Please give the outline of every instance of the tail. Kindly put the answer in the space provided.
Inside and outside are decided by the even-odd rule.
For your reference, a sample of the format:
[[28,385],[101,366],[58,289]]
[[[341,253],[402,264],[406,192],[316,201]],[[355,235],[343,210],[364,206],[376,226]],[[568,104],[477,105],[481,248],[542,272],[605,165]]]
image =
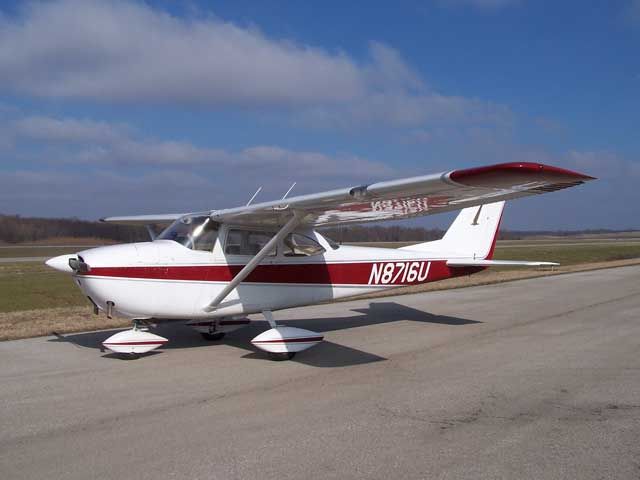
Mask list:
[[436,256],[442,256],[448,258],[462,258],[476,260],[492,260],[505,201],[466,208],[460,212],[441,240],[422,243],[401,248],[407,250],[433,253]]

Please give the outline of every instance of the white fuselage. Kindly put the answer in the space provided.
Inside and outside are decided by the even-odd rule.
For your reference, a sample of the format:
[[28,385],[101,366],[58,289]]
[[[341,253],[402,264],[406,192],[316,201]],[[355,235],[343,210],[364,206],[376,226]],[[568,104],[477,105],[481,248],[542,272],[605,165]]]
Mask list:
[[83,292],[101,309],[107,310],[107,302],[113,302],[113,310],[124,317],[135,319],[204,319],[253,313],[318,303],[389,288],[428,282],[470,272],[458,270],[454,272],[446,266],[445,258],[418,251],[349,246],[341,246],[335,250],[318,232],[310,230],[304,233],[315,238],[326,250],[318,255],[298,257],[285,257],[279,247],[276,254],[265,258],[246,280],[233,290],[214,311],[207,311],[206,307],[249,260],[250,256],[225,254],[220,246],[224,236],[224,228],[221,237],[211,252],[192,250],[170,240],[109,246],[82,251],[77,254],[91,268],[87,273],[74,273],[74,279]]

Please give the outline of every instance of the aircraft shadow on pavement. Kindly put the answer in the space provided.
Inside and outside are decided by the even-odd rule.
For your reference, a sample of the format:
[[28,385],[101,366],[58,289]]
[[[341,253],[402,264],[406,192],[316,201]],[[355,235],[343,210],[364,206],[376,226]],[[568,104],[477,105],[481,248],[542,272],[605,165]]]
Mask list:
[[[296,355],[291,361],[321,368],[351,366],[382,361],[386,360],[386,358],[367,352],[361,350],[327,341],[323,341],[317,346]],[[240,348],[250,350],[250,353],[245,354],[242,358],[264,361],[270,361],[264,352],[257,349],[250,344],[233,341],[227,343]]]
[[[321,317],[293,320],[277,320],[278,324],[295,326],[319,332],[327,332],[372,325],[401,321],[410,321],[455,326],[483,323],[478,321],[455,317],[436,315],[393,302],[371,302],[367,308],[351,309],[360,314],[341,317]],[[224,344],[250,351],[241,358],[269,361],[265,353],[258,350],[249,341],[265,329],[266,323],[257,322],[227,335],[223,341],[214,343],[203,340],[197,332],[180,322],[159,323],[152,331],[171,340],[162,349],[144,355],[156,354],[166,350],[202,347],[212,347],[219,344]],[[319,367],[335,367],[355,365],[387,360],[377,355],[328,341],[324,341],[317,346],[294,357],[293,361]],[[67,342],[79,347],[98,349],[103,351],[102,342],[115,333],[126,329],[115,329],[106,331],[61,335],[48,341],[53,342]],[[119,358],[120,356],[105,351],[107,358]]]
[[433,314],[394,302],[371,302],[367,308],[357,308],[350,311],[362,314],[339,317],[328,317],[310,318],[298,320],[284,320],[278,323],[287,324],[294,321],[296,326],[315,331],[324,332],[401,321],[409,321],[456,326],[483,323],[479,321]]

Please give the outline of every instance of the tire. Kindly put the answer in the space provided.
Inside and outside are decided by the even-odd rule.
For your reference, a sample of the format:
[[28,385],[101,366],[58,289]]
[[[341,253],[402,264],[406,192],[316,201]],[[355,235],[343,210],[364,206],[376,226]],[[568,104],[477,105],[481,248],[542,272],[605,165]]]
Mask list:
[[296,352],[292,352],[276,353],[269,352],[268,355],[271,360],[276,361],[284,361],[292,359],[295,355]]
[[213,334],[201,332],[201,336],[206,340],[209,341],[218,341],[223,339],[226,333],[225,332],[221,332],[213,333]]

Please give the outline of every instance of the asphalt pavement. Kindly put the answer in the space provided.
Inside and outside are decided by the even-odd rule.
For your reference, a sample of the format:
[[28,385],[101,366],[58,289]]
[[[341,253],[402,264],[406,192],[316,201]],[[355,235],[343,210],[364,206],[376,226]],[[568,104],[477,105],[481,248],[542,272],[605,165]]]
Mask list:
[[210,344],[179,323],[160,326],[156,332],[172,340],[162,351],[132,361],[99,351],[100,342],[114,332],[98,332],[0,343],[0,478],[5,479],[169,478],[192,479],[417,479],[421,478],[516,479],[531,478],[636,479],[640,477],[640,265],[533,279],[494,285],[293,309],[276,313],[277,321],[325,333],[325,342],[287,362],[272,362],[251,347],[248,340],[267,327],[262,322],[229,335],[222,343]]

